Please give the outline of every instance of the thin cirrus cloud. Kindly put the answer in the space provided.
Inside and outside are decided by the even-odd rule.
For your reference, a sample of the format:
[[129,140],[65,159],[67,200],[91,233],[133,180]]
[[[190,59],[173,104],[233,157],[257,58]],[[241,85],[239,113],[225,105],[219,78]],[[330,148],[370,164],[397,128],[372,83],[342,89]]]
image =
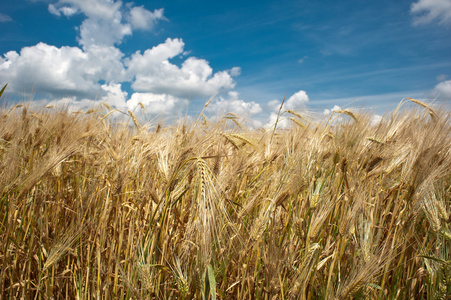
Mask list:
[[[124,4],[120,1],[84,0],[61,0],[53,4],[49,4],[48,9],[51,14],[60,17],[70,17],[76,14],[80,14],[86,17],[78,28],[77,41],[80,47],[58,47],[41,42],[36,45],[22,48],[20,52],[10,51],[0,57],[0,82],[9,82],[8,91],[14,93],[20,92],[31,87],[51,101],[61,99],[90,103],[86,100],[103,100],[120,107],[130,107],[138,102],[152,104],[153,113],[170,113],[178,109],[194,97],[209,97],[223,90],[233,89],[235,85],[233,77],[239,75],[240,71],[239,67],[214,73],[207,60],[186,56],[183,39],[169,38],[164,42],[142,52],[138,51],[127,58],[119,48],[125,37],[132,35],[135,30],[152,30],[159,21],[166,20],[163,8],[150,11],[141,6],[136,6],[132,3]],[[130,82],[134,93],[130,95],[121,88],[124,82]],[[179,66],[170,61],[176,55],[185,60]]]
[[413,24],[416,25],[427,24],[436,21],[440,24],[445,25],[451,25],[451,0],[419,0],[418,2],[412,3],[410,11],[414,15]]
[[8,15],[1,13],[0,14],[0,23],[3,22],[11,22],[12,20],[12,18]]

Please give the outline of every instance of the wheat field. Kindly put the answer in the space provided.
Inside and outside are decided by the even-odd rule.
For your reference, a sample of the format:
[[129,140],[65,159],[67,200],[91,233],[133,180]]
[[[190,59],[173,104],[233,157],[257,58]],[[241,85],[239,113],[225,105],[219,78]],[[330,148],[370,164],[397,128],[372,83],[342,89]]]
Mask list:
[[450,112],[410,98],[399,105],[399,109],[383,117],[380,123],[374,124],[371,115],[348,110],[336,112],[332,117],[320,120],[292,111],[283,112],[283,118],[291,120],[291,128],[247,129],[240,119],[230,114],[214,122],[201,114],[198,119],[182,121],[176,125],[146,124],[132,111],[123,111],[124,121],[120,124],[112,117],[115,112],[107,104],[83,113],[55,108],[32,109],[21,105],[0,110],[0,298],[5,299],[451,299],[451,133]]

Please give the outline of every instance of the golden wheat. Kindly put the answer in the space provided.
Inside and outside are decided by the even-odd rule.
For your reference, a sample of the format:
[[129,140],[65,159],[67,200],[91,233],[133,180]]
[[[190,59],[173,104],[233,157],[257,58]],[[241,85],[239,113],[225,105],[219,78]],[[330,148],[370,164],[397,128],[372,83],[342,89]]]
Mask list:
[[78,298],[113,299],[436,299],[451,295],[451,188],[451,133],[450,112],[414,99],[408,99],[416,108],[400,110],[403,104],[377,124],[372,123],[370,115],[344,109],[325,121],[293,111],[292,128],[279,130],[276,123],[269,131],[247,129],[237,116],[229,114],[215,123],[202,114],[197,120],[167,127],[160,122],[155,128],[142,122],[133,111],[118,111],[125,117],[122,125],[111,119],[117,111],[105,104],[82,114],[72,114],[68,110],[49,107],[38,110],[20,105],[1,111],[0,136],[0,299],[74,299]]

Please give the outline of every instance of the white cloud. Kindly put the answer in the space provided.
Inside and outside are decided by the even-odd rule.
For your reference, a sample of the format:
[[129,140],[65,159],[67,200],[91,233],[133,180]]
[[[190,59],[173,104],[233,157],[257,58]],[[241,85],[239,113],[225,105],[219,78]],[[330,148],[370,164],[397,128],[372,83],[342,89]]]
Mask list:
[[331,56],[332,54],[332,52],[328,50],[323,49],[319,51],[321,52],[320,53],[324,56]]
[[298,63],[302,64],[308,57],[306,54],[305,56],[300,59],[298,59]]
[[300,90],[300,91],[291,96],[286,102],[284,106],[285,106],[285,108],[289,110],[293,110],[305,108],[306,103],[310,100],[307,94],[304,90]]
[[138,7],[132,7],[126,15],[126,19],[132,26],[135,29],[151,30],[156,23],[161,19],[164,19],[164,9],[158,9],[153,12],[151,12],[142,6]]
[[124,8],[121,1],[103,0],[60,0],[54,4],[49,4],[49,12],[55,15],[59,16],[63,15],[69,17],[77,13],[82,13],[87,17],[82,23],[79,29],[80,36],[77,41],[84,47],[88,47],[92,45],[97,45],[110,46],[121,43],[125,37],[132,34],[132,29],[151,30],[158,20],[165,19],[163,13],[163,9],[156,9],[153,13],[142,6],[134,7],[132,3],[127,4]]
[[180,39],[172,39],[168,38],[164,43],[158,45],[144,51],[143,55],[138,51],[130,57],[132,58],[127,63],[129,70],[134,73],[143,73],[150,68],[163,62],[165,62],[169,59],[174,57],[183,52],[184,42]]
[[114,19],[117,13],[122,5],[122,1],[102,0],[59,0],[54,4],[50,4],[48,8],[53,7],[52,10],[54,14],[59,12],[64,14],[64,10],[67,8],[71,8],[81,12],[89,18],[102,19],[109,20]]
[[36,86],[36,88],[45,92],[49,92],[58,93],[59,91],[86,92],[95,88],[94,84],[76,72],[76,68],[81,65],[85,65],[86,55],[81,49],[74,47],[65,47],[59,48],[42,43],[40,43],[35,46],[23,48],[19,55],[16,51],[11,51],[5,54],[3,59],[0,60],[0,79],[10,82],[9,87],[12,92],[19,92],[22,87],[31,87]]
[[74,97],[65,97],[50,101],[46,100],[35,101],[31,104],[37,104],[36,108],[41,108],[46,105],[48,108],[68,108],[68,112],[73,112],[82,110],[86,111],[96,106],[99,102],[89,99],[84,99],[78,100]]
[[[307,94],[304,90],[300,90],[288,98],[284,103],[281,113],[287,110],[298,110],[305,109],[306,103],[310,100]],[[268,102],[267,106],[271,112],[269,116],[269,120],[264,127],[272,128],[277,120],[278,115],[281,103],[281,101],[275,99]],[[288,128],[292,122],[282,115],[280,115],[277,124],[277,128]]]
[[145,107],[145,111],[152,114],[167,115],[180,115],[187,108],[188,104],[188,100],[175,97],[171,95],[164,94],[144,93],[134,93],[129,101],[127,101],[127,107],[131,110],[135,109],[141,102]]
[[11,92],[24,92],[21,89],[34,87],[38,91],[58,96],[67,96],[72,95],[83,98],[88,97],[94,98],[105,95],[105,91],[98,82],[103,80],[107,82],[114,81],[121,81],[125,79],[125,70],[120,60],[123,56],[119,49],[112,47],[105,47],[93,46],[87,52],[77,47],[64,47],[58,48],[44,43],[40,43],[34,46],[24,47],[19,53],[12,51],[5,53],[4,58],[0,58],[0,81],[9,82],[9,88]]
[[172,39],[168,38],[164,43],[147,50],[142,55],[139,51],[132,55],[131,59],[127,63],[129,73],[136,77],[132,85],[133,89],[140,92],[150,92],[160,94],[171,94],[177,97],[209,97],[215,94],[222,89],[231,89],[236,85],[231,75],[238,73],[235,67],[231,72],[223,71],[214,74],[207,60],[190,57],[185,60],[180,67],[169,62],[169,59],[183,53],[184,42],[180,39]]
[[[295,110],[304,109],[306,105],[306,104],[309,100],[309,98],[307,94],[304,90],[301,90],[291,96],[287,99],[286,100],[282,108],[282,112],[286,110]],[[277,99],[275,99],[268,102],[267,106],[272,112],[276,113],[280,110],[281,101]]]
[[374,126],[378,125],[382,120],[384,118],[380,115],[376,114],[372,116],[371,120],[371,124]]
[[79,11],[77,8],[68,6],[61,6],[60,8],[56,8],[55,5],[51,4],[49,4],[48,9],[51,14],[58,16],[65,15],[63,16],[69,17],[76,14],[77,13],[79,13]]
[[268,121],[264,127],[268,129],[273,129],[276,122],[277,120],[277,129],[285,129],[289,128],[292,124],[293,122],[283,115],[280,115],[278,119],[277,118],[277,113],[273,112],[269,115],[269,119]]
[[447,25],[451,24],[451,0],[420,0],[417,2],[411,4],[410,12],[414,15],[413,24],[417,25],[430,23],[434,21],[438,21],[438,23],[443,25],[447,24]]
[[104,84],[100,87],[107,92],[107,95],[101,98],[102,102],[105,102],[114,106],[118,108],[123,108],[127,106],[126,100],[128,93],[124,91],[122,91],[121,86],[121,84],[114,83],[110,83],[108,84]]
[[[102,97],[98,100],[94,100],[86,98],[78,99],[72,96],[59,98],[54,100],[43,100],[33,101],[37,108],[42,108],[43,106],[58,107],[68,107],[70,112],[85,110],[85,111],[94,107],[98,107],[99,104],[105,102],[123,111],[128,109],[136,112],[135,115],[142,117],[142,113],[154,114],[162,116],[180,116],[185,113],[189,103],[189,101],[185,99],[181,99],[170,95],[146,93],[133,93],[130,99],[126,102],[127,93],[121,90],[121,84],[110,84],[108,85],[102,85],[102,89],[108,92],[108,95]],[[141,112],[141,109],[137,109],[139,106],[140,102],[144,107],[144,112]],[[120,117],[120,115],[116,115],[116,117]]]
[[127,74],[122,60],[123,60],[124,55],[118,48],[111,46],[97,46],[93,45],[84,51],[87,55],[88,60],[87,65],[83,66],[83,70],[90,75],[93,81],[97,81],[99,80],[120,82],[123,81],[128,81],[132,78]]
[[278,112],[280,108],[281,103],[282,102],[276,99],[273,100],[271,100],[267,102],[267,107],[268,107],[270,111],[274,112]]
[[442,82],[440,81],[445,81],[448,77],[449,76],[445,74],[441,74],[436,77],[437,81]]
[[451,100],[451,80],[446,80],[448,81],[443,81],[437,84],[433,90],[433,93],[440,98],[443,98],[447,100]]
[[12,18],[8,15],[1,13],[0,14],[0,23],[4,22],[8,22],[12,21]]
[[323,115],[326,116],[330,115],[331,113],[336,111],[341,110],[341,107],[337,105],[336,105],[331,109],[326,109],[323,111]]
[[239,67],[234,67],[227,72],[232,76],[237,76],[241,75],[241,68]]
[[117,48],[113,46],[106,46],[92,45],[84,49],[76,47],[57,47],[41,43],[34,46],[23,48],[20,53],[10,51],[0,58],[0,82],[9,82],[8,92],[23,92],[24,88],[34,87],[36,91],[56,97],[69,97],[74,96],[78,99],[90,98],[95,99],[112,98],[115,106],[125,105],[125,97],[121,89],[120,82],[131,82],[135,91],[161,95],[182,99],[189,99],[196,96],[209,97],[224,89],[227,90],[233,88],[235,84],[229,72],[236,74],[239,68],[233,68],[230,72],[225,71],[214,73],[207,61],[191,57],[186,59],[180,67],[169,62],[169,59],[183,52],[184,42],[179,39],[169,39],[163,43],[145,51],[142,55],[138,52],[130,58],[124,58],[124,54]]
[[228,99],[220,98],[220,99],[209,104],[205,110],[212,115],[221,117],[227,113],[231,113],[235,114],[240,117],[245,117],[256,114],[260,113],[262,110],[261,106],[257,103],[253,101],[247,102],[238,98],[239,94],[235,91],[230,91],[228,94]]
[[[149,113],[167,114],[171,111],[176,112],[185,107],[189,100],[198,97],[210,97],[218,93],[232,89],[236,85],[232,77],[241,73],[239,66],[226,71],[214,72],[207,60],[187,56],[190,52],[184,50],[184,42],[180,39],[170,39],[142,53],[139,51],[126,58],[118,47],[125,37],[132,34],[134,29],[147,30],[152,29],[158,20],[164,20],[163,9],[158,9],[152,12],[141,6],[137,7],[132,3],[123,5],[121,1],[105,0],[60,0],[48,6],[49,12],[55,15],[69,17],[79,13],[87,16],[80,26],[78,40],[80,47],[57,47],[44,43],[22,48],[20,52],[11,51],[0,57],[0,82],[9,82],[7,93],[21,93],[34,89],[41,99],[70,102],[79,107],[89,105],[94,105],[95,101],[105,101],[119,108],[133,108],[140,102],[149,104]],[[259,108],[258,104],[241,102],[237,97],[223,101],[235,101],[234,106],[248,109],[252,112]],[[130,82],[133,90],[131,97],[122,89],[124,82]],[[177,56],[183,61],[180,65],[169,61]]]
[[112,46],[115,44],[120,44],[124,37],[132,34],[132,29],[130,24],[122,24],[121,21],[122,15],[118,12],[114,18],[110,19],[99,19],[89,18],[83,21],[80,27],[80,36],[78,39],[79,44],[84,47],[88,47],[92,45]]

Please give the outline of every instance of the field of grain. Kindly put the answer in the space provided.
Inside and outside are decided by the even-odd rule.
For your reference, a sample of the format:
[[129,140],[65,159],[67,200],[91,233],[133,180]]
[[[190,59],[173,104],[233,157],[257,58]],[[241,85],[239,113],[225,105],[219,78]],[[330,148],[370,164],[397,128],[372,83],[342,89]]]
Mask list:
[[370,115],[345,110],[337,112],[329,119],[319,120],[293,112],[284,112],[281,117],[291,119],[290,129],[272,128],[268,130],[245,129],[239,118],[229,115],[214,123],[204,116],[175,125],[146,124],[130,111],[123,111],[124,124],[118,124],[107,104],[85,113],[74,113],[65,109],[18,106],[0,111],[0,298],[5,299],[414,299],[449,299],[451,292],[451,134],[450,112],[411,99],[409,110],[403,102],[400,109],[384,116],[380,123],[374,124]]

